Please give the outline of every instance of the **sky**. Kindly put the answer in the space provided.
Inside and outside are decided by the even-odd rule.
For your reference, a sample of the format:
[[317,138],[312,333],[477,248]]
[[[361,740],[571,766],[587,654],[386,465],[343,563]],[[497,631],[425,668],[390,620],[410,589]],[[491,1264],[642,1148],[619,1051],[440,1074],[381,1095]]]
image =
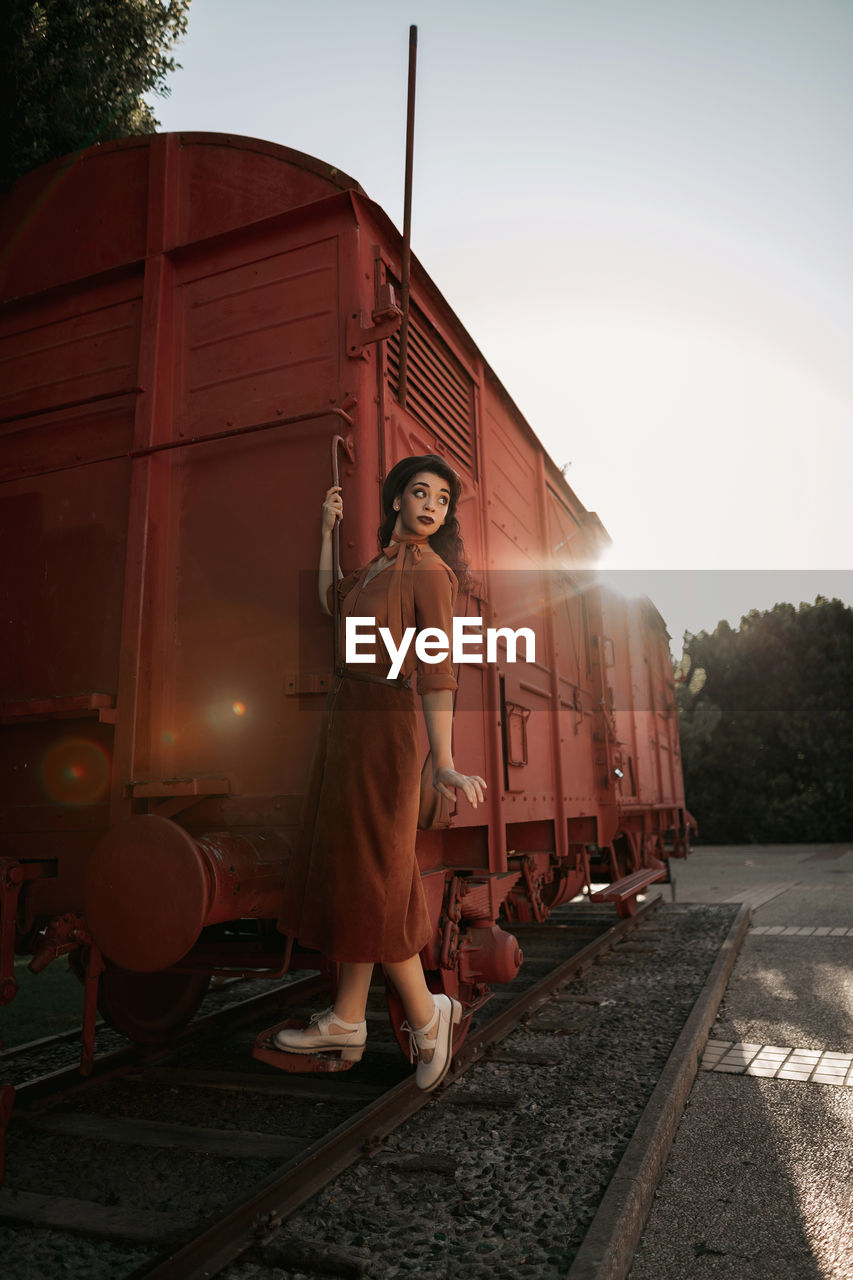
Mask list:
[[168,98],[151,100],[162,130],[205,130],[261,137],[314,155],[348,173],[402,227],[408,27],[418,25],[418,48],[412,241],[415,252],[586,507],[597,512],[614,541],[603,566],[621,588],[651,595],[667,622],[678,657],[683,630],[698,632],[783,600],[812,602],[819,593],[853,604],[850,497],[853,469],[853,9],[848,0],[477,0],[362,1],[194,0]]

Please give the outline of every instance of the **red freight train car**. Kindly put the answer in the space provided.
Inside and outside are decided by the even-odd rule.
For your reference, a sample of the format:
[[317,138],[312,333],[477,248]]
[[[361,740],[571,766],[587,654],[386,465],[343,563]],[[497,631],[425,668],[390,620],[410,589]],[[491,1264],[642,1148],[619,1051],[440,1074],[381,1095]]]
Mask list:
[[[27,174],[3,204],[1,501],[3,630],[0,876],[0,1004],[14,995],[14,954],[32,955],[34,969],[69,951],[107,1016],[133,1039],[154,1041],[189,1019],[213,972],[281,972],[287,961],[274,919],[332,666],[331,628],[315,602],[318,514],[333,455],[339,456],[348,512],[342,534],[345,568],[374,554],[381,477],[404,454],[446,454],[464,481],[460,518],[477,586],[456,608],[493,626],[535,630],[535,659],[512,661],[505,644],[494,663],[462,666],[455,715],[455,757],[489,781],[488,803],[475,812],[462,800],[449,830],[420,833],[418,854],[435,931],[423,957],[431,981],[474,1007],[491,984],[514,977],[520,956],[501,920],[539,920],[594,880],[617,883],[612,895],[629,911],[635,892],[662,874],[665,856],[685,854],[687,833],[671,672],[664,625],[649,601],[626,602],[595,585],[589,570],[607,535],[572,492],[429,277],[413,263],[406,403],[398,396],[400,235],[358,184],[328,165],[280,146],[243,138],[197,134],[133,137]],[[90,1045],[95,1001],[86,1005]]]

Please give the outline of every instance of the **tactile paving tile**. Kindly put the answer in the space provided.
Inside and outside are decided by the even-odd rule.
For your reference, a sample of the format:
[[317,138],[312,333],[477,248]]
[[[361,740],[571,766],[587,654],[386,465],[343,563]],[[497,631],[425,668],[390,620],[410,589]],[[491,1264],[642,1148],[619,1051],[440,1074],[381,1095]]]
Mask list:
[[751,935],[775,936],[780,937],[808,936],[821,937],[839,937],[846,936],[853,937],[853,928],[826,926],[816,926],[752,925],[749,931]]
[[853,1088],[853,1054],[816,1049],[786,1047],[738,1042],[708,1040],[700,1066],[706,1070],[731,1074],[739,1074],[844,1086]]

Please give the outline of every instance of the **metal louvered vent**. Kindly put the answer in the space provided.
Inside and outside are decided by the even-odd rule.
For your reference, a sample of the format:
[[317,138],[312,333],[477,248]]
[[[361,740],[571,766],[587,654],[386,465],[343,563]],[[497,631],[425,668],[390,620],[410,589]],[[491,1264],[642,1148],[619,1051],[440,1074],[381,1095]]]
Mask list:
[[[474,430],[474,385],[472,379],[437,332],[414,306],[410,304],[409,314],[407,384],[405,408],[434,435],[438,453],[443,448],[472,474],[476,474]],[[388,383],[396,397],[399,389],[399,332],[386,341],[386,366]]]

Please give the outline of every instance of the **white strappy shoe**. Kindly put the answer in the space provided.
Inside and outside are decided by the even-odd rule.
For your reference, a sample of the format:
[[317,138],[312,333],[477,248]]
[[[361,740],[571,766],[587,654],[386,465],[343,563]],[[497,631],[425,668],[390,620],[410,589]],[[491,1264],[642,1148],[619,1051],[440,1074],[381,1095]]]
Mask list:
[[[414,1029],[405,1021],[401,1028],[409,1032],[410,1061],[414,1062],[415,1057],[420,1057],[416,1075],[416,1087],[426,1091],[433,1089],[443,1080],[451,1064],[452,1053],[453,1027],[461,1021],[462,1009],[459,1002],[443,994],[434,995],[436,1014],[422,1028]],[[430,1061],[423,1061],[421,1054],[433,1050]],[[434,1028],[434,1036],[426,1034]]]
[[[355,1023],[348,1022],[337,1016],[333,1006],[321,1012],[312,1015],[307,1028],[283,1028],[272,1038],[275,1048],[285,1052],[307,1054],[340,1049],[342,1059],[346,1061],[359,1061],[363,1053],[366,1041],[366,1021]],[[344,1028],[344,1033],[333,1034],[329,1031],[330,1024]]]

